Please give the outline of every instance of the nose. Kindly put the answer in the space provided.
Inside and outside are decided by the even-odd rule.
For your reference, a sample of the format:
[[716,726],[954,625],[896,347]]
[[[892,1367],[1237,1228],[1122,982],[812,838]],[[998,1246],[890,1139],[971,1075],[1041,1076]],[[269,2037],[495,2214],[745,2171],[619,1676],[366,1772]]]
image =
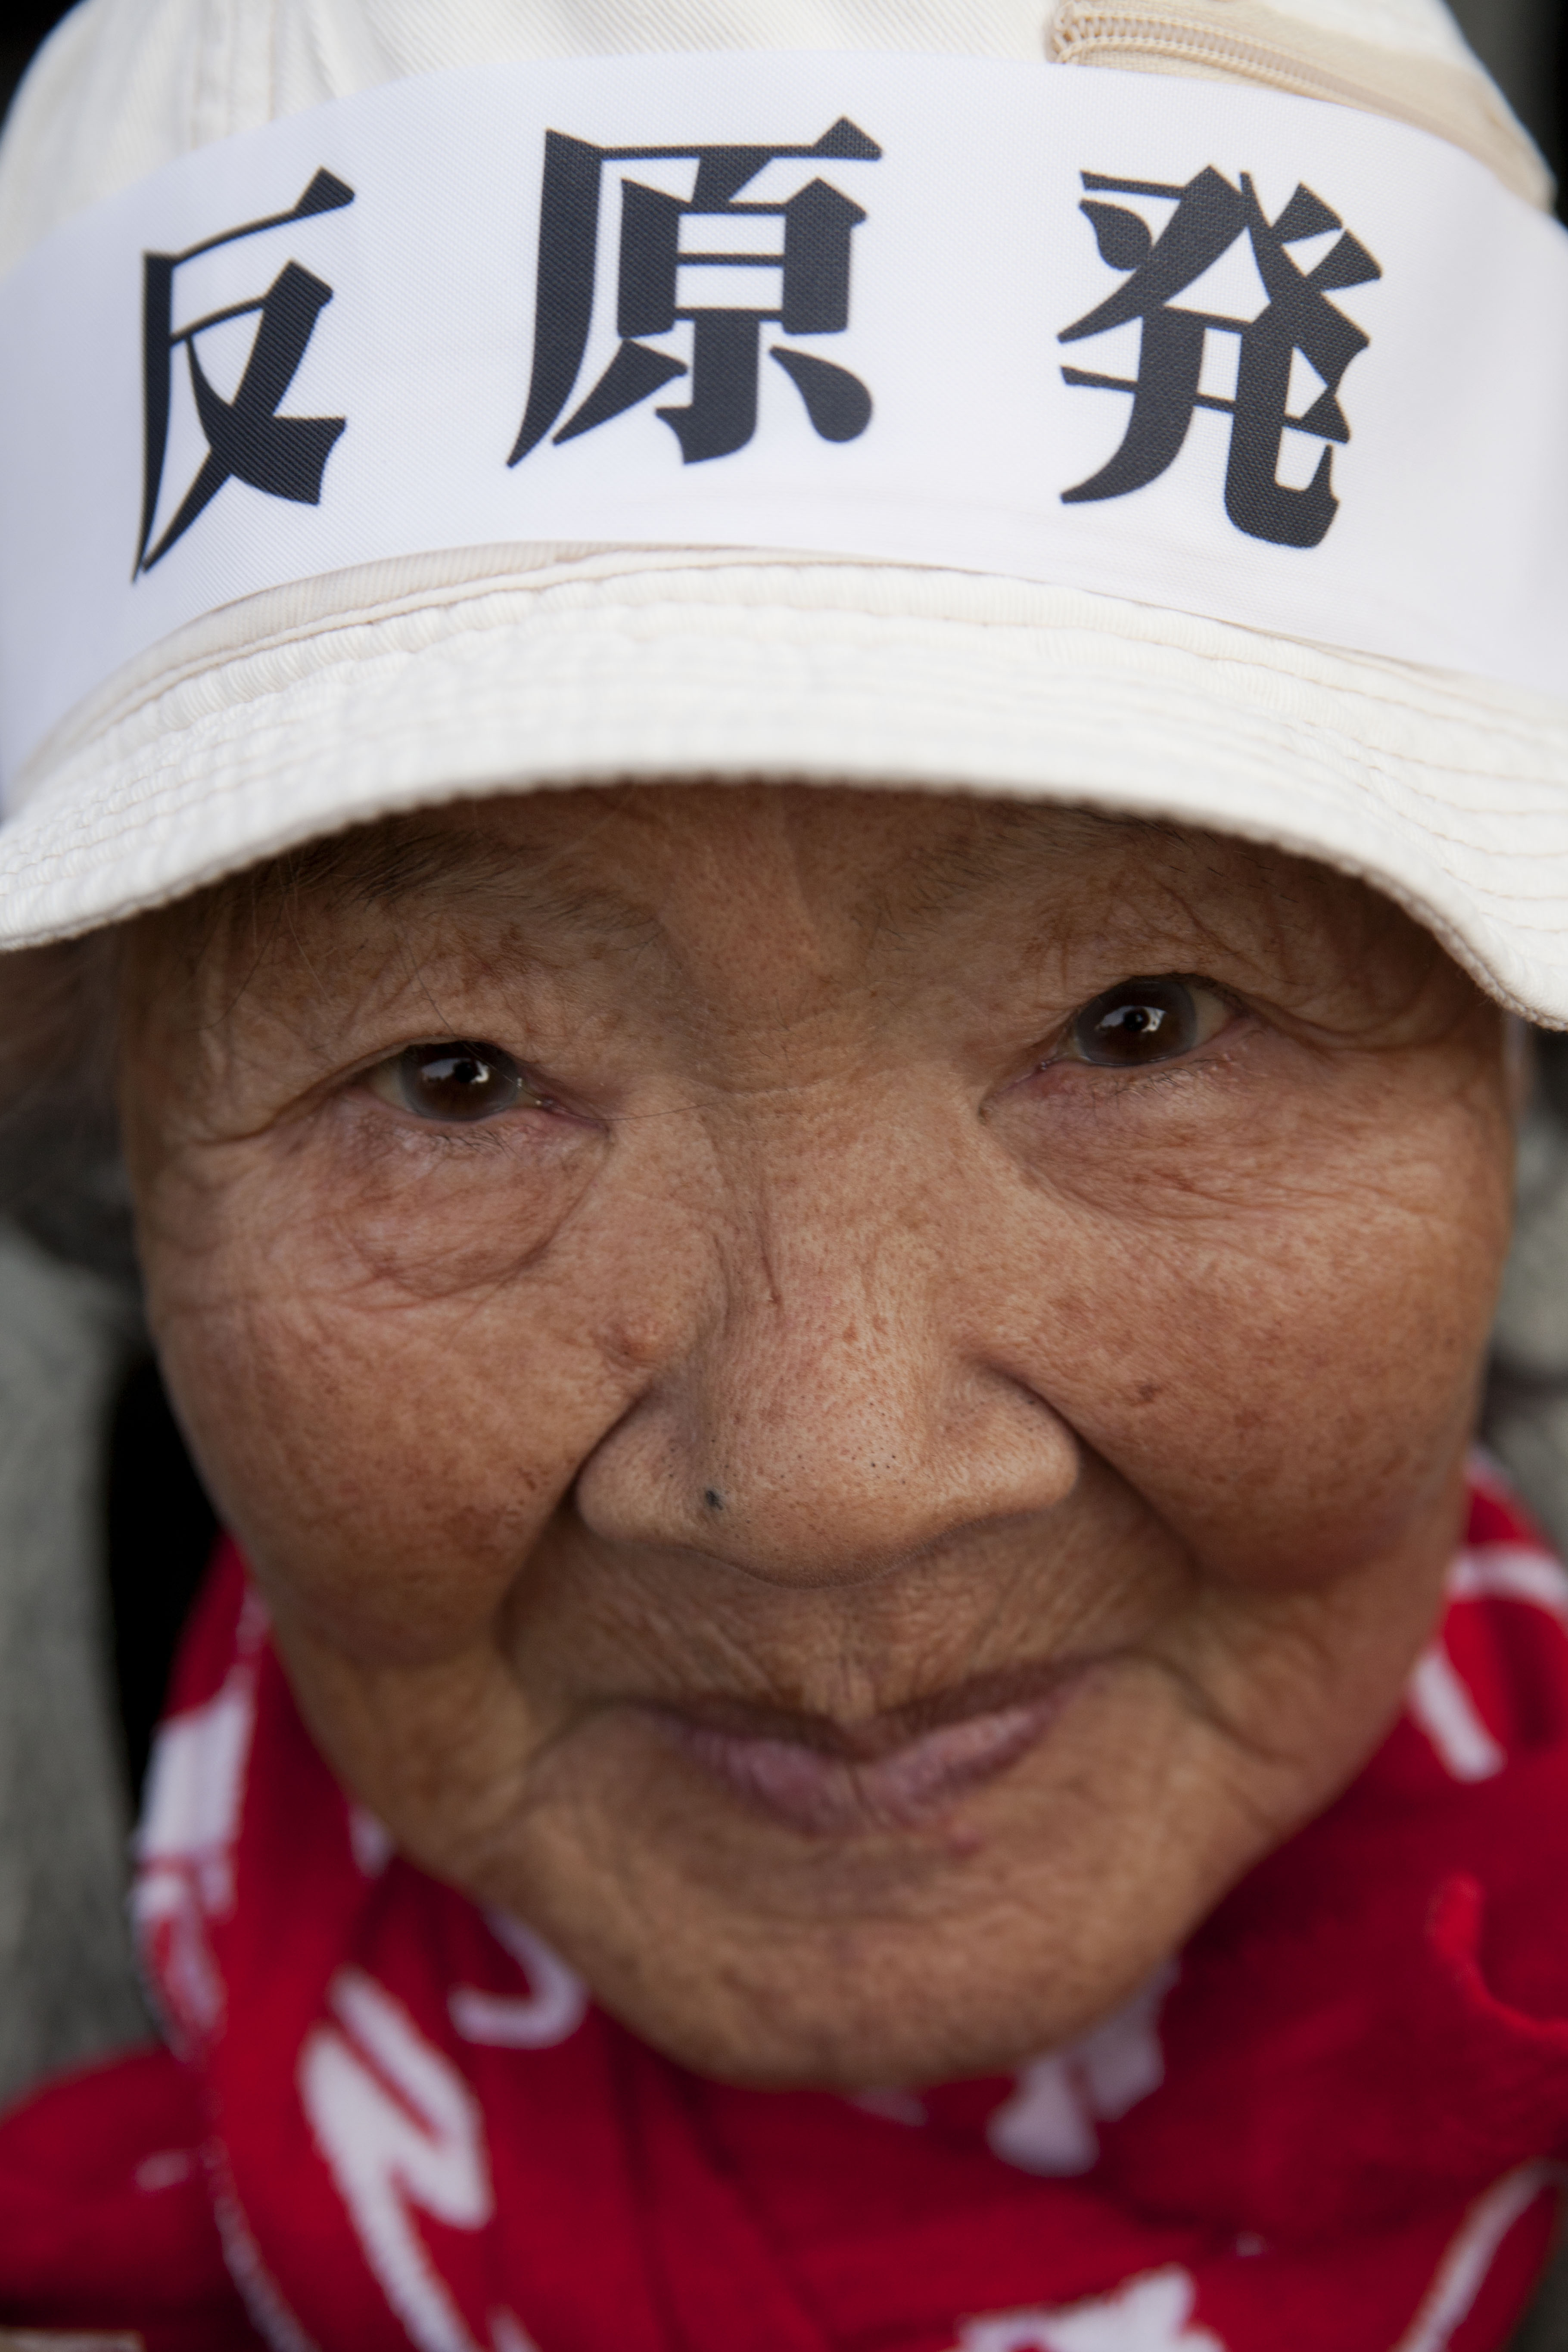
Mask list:
[[1050,1509],[1071,1491],[1079,1462],[1073,1433],[1007,1359],[998,1333],[1016,1326],[1016,1307],[1007,1307],[1010,1203],[992,1201],[960,1151],[933,1167],[929,1147],[902,1156],[887,1131],[784,1169],[774,1154],[764,1183],[732,1182],[714,1244],[711,1294],[692,1338],[589,1458],[577,1482],[577,1505],[591,1530],[609,1541],[703,1552],[770,1583],[805,1588],[869,1581],[984,1527]]

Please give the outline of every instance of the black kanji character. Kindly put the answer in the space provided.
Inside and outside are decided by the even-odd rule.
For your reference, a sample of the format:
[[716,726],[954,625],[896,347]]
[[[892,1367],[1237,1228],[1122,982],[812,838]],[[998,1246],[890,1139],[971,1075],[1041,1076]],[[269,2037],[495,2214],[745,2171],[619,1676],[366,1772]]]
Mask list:
[[[141,534],[132,577],[150,570],[176,543],[228,480],[235,478],[265,493],[301,503],[319,503],[327,457],[347,422],[344,418],[295,418],[277,415],[310,340],[320,311],[332,298],[332,288],[290,259],[261,297],[213,312],[175,331],[173,326],[175,277],[180,266],[223,246],[353,203],[355,193],[330,173],[321,169],[292,210],[253,222],[175,254],[148,253],[143,256],[144,488]],[[155,544],[151,544],[167,450],[175,351],[184,343],[191,388],[207,454],[191,487]],[[201,364],[196,340],[205,330],[251,313],[260,313],[254,341],[234,398],[226,401],[215,390]]]
[[[1136,211],[1087,198],[1082,205],[1108,266],[1130,273],[1124,285],[1058,337],[1068,343],[1141,321],[1141,353],[1135,380],[1064,368],[1067,383],[1133,394],[1126,435],[1117,453],[1095,476],[1064,493],[1065,503],[1122,497],[1157,479],[1176,458],[1197,407],[1221,410],[1233,417],[1224,503],[1232,523],[1250,536],[1299,549],[1321,544],[1339,507],[1331,488],[1331,447],[1324,446],[1310,486],[1289,489],[1276,478],[1282,437],[1288,429],[1343,444],[1351,435],[1337,396],[1345,372],[1370,339],[1326,299],[1328,293],[1379,278],[1381,268],[1325,203],[1300,184],[1275,221],[1268,221],[1247,174],[1237,188],[1209,167],[1183,187],[1082,174],[1087,191],[1179,200],[1157,239]],[[1268,302],[1252,321],[1173,306],[1246,232]],[[1200,391],[1206,334],[1213,329],[1237,333],[1240,345],[1235,399]],[[1315,370],[1324,387],[1301,416],[1287,413],[1293,361],[1299,352]],[[1288,250],[1292,243],[1342,231],[1313,268],[1303,273]]]
[[[690,400],[656,411],[676,435],[686,463],[727,456],[745,446],[755,431],[762,331],[771,320],[790,338],[839,333],[848,326],[851,232],[867,215],[859,205],[818,177],[784,204],[737,201],[766,163],[785,158],[878,161],[881,150],[853,123],[842,118],[811,146],[604,149],[555,131],[547,132],[541,215],[533,364],[525,414],[509,464],[516,465],[550,434],[558,444],[605,424],[681,375],[691,374]],[[603,167],[606,162],[696,161],[693,194],[687,202],[629,178],[624,182],[616,306],[617,349],[602,375],[561,425],[585,356],[594,306]],[[816,432],[829,442],[849,441],[864,431],[871,416],[871,394],[850,371],[814,354],[774,342],[769,353],[795,383]],[[774,297],[753,308],[702,301],[699,271],[716,265],[768,268],[776,279]],[[761,223],[783,222],[768,250],[703,249],[702,226],[738,219]],[[691,366],[640,339],[668,334],[680,320],[692,324]]]

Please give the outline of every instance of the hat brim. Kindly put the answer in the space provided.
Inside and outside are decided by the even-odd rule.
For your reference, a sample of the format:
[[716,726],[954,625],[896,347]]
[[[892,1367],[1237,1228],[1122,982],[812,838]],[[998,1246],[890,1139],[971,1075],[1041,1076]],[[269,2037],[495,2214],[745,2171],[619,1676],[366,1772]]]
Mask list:
[[0,839],[0,950],[78,935],[168,902],[311,838],[393,814],[470,795],[635,781],[758,779],[958,792],[1058,802],[1205,827],[1317,858],[1364,878],[1410,910],[1500,1003],[1550,1026],[1568,1024],[1568,707],[1485,681],[1341,652],[1095,594],[943,571],[788,556],[661,551],[486,549],[301,583],[210,616],[106,687],[34,760]]

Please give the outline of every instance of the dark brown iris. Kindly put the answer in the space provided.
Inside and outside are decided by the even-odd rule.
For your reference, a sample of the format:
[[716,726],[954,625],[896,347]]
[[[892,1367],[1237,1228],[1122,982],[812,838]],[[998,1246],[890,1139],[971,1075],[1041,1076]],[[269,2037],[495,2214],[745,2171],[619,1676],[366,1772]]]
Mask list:
[[399,1087],[407,1108],[423,1118],[445,1122],[474,1122],[512,1107],[525,1091],[522,1073],[509,1054],[486,1043],[464,1041],[413,1045],[402,1052],[397,1066]]
[[1128,980],[1096,998],[1075,1016],[1071,1032],[1074,1049],[1087,1062],[1106,1066],[1131,1067],[1148,1066],[1174,1058],[1191,1050],[1199,1035],[1199,1012],[1192,989],[1177,978],[1166,977]]

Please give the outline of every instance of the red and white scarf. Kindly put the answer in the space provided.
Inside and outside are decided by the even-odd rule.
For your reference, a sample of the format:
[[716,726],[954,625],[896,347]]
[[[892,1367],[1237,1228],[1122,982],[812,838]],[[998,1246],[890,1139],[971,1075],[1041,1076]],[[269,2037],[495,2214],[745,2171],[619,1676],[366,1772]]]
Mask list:
[[303,1730],[233,1549],[223,1555],[185,1647],[156,1758],[134,1904],[144,1955],[172,2042],[38,2094],[0,2129],[0,2320],[142,2328],[151,2352],[228,2352],[260,2340],[284,2352],[1497,2352],[1545,2261],[1568,2129],[1568,1577],[1482,1473],[1442,1630],[1415,1671],[1406,1715],[1347,1794],[1250,1874],[1134,2002],[1078,2045],[1010,2076],[874,2097],[737,2092],[692,2076],[616,2025],[534,1936],[415,1871],[339,1789]]

